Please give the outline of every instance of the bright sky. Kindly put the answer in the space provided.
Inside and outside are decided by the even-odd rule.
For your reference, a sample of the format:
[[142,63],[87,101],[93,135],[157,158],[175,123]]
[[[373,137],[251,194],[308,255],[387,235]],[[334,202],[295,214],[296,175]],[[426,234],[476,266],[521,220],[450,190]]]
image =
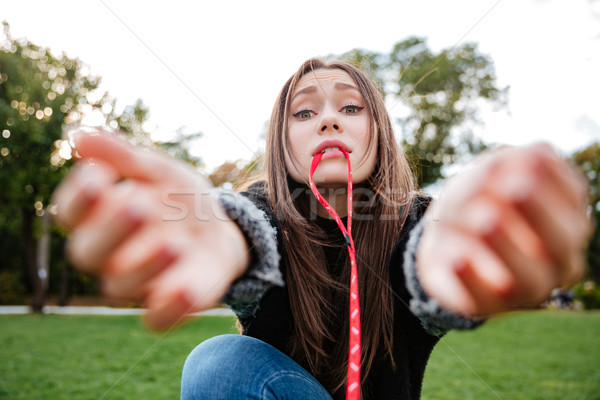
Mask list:
[[481,114],[486,126],[477,133],[487,142],[522,144],[540,140],[549,140],[566,154],[600,139],[600,0],[488,0],[472,1],[458,0],[388,1],[382,0],[333,2],[314,0],[299,2],[277,1],[214,1],[207,2],[165,1],[4,1],[0,9],[0,20],[9,21],[13,37],[26,37],[34,43],[82,60],[90,66],[92,72],[103,77],[102,88],[118,99],[121,107],[140,98],[149,106],[152,126],[159,136],[183,126],[190,132],[202,131],[205,136],[195,144],[194,152],[203,158],[209,169],[227,160],[248,159],[263,145],[259,139],[281,86],[306,58],[343,53],[355,47],[388,52],[394,43],[412,35],[425,36],[434,51],[466,42],[477,42],[481,51],[494,59],[499,86],[510,85],[509,108],[501,111],[486,110]]

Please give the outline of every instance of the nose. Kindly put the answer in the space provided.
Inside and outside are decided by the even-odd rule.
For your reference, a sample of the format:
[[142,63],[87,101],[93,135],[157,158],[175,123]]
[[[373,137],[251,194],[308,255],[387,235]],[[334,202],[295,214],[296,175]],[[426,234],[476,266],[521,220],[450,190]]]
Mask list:
[[329,110],[324,112],[321,120],[319,129],[319,133],[325,133],[329,131],[336,133],[343,133],[343,128],[334,110]]

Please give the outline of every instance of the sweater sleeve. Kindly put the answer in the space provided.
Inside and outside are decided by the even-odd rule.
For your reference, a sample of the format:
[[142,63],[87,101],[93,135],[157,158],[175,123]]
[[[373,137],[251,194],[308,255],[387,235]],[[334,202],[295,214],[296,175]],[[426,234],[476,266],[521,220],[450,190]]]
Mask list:
[[483,318],[473,318],[460,315],[442,308],[436,300],[431,298],[427,295],[422,287],[417,275],[417,270],[416,255],[418,244],[422,235],[425,223],[425,219],[422,215],[417,224],[413,227],[408,236],[408,241],[404,252],[403,263],[403,269],[406,287],[411,296],[409,307],[413,314],[418,317],[426,331],[433,335],[438,336],[442,335],[451,329],[472,329],[478,326],[486,320]]
[[259,207],[248,193],[243,194],[224,191],[215,191],[215,196],[223,207],[228,217],[238,224],[245,236],[251,253],[251,262],[244,275],[234,281],[224,298],[223,303],[227,305],[240,317],[246,317],[254,314],[261,298],[267,290],[274,286],[285,286],[280,267],[280,257],[278,246],[277,230],[272,219],[272,215]]

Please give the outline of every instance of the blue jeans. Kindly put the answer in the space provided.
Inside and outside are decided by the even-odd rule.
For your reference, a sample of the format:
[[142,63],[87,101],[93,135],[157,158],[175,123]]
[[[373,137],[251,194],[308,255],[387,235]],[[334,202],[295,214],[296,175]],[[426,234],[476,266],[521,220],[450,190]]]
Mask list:
[[230,400],[249,399],[293,399],[316,400],[332,400],[331,396],[315,378],[289,357],[270,345],[257,339],[241,335],[222,335],[206,340],[195,348],[188,357],[183,368],[181,392],[181,400],[202,399],[226,399]]

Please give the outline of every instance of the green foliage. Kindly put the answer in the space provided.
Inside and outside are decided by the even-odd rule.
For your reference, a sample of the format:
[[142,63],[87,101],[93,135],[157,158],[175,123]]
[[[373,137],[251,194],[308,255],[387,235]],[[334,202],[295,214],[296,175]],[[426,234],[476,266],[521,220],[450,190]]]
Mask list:
[[64,176],[70,155],[63,151],[64,157],[59,154],[62,143],[62,127],[65,122],[75,122],[80,118],[82,108],[89,103],[87,95],[98,87],[99,78],[82,73],[84,66],[79,60],[69,58],[64,55],[56,57],[47,49],[39,47],[24,40],[16,40],[11,38],[5,22],[5,39],[0,45],[0,131],[2,135],[0,139],[0,184],[3,188],[0,197],[3,211],[13,218],[19,214],[40,212],[41,208],[35,206],[36,202],[46,205],[53,190],[60,179]]
[[25,288],[22,282],[21,271],[0,271],[0,304],[24,304],[25,300]]
[[595,224],[593,233],[590,239],[587,253],[588,271],[588,277],[598,283],[600,283],[600,143],[596,142],[581,150],[574,153],[571,159],[579,168],[587,179],[590,190],[590,214]]
[[208,177],[212,184],[217,187],[235,188],[240,186],[260,175],[263,169],[263,154],[259,152],[249,163],[242,160],[233,161],[235,162],[228,161],[222,164],[213,171]]
[[352,62],[366,71],[382,88],[384,93],[396,102],[392,108],[402,103],[408,113],[398,120],[403,128],[401,143],[408,157],[415,164],[419,185],[424,186],[434,183],[443,176],[443,167],[473,153],[477,153],[485,148],[484,143],[473,135],[472,125],[480,122],[477,117],[477,111],[482,99],[500,107],[505,104],[507,89],[498,89],[492,60],[479,52],[476,45],[469,43],[435,53],[431,51],[423,38],[411,37],[395,44],[389,54],[355,49],[338,57]]
[[344,60],[350,62],[369,76],[376,85],[382,96],[386,97],[386,91],[385,89],[386,83],[390,79],[386,79],[385,68],[387,54],[361,49],[353,49],[338,56],[331,56],[331,58]]
[[581,303],[585,309],[600,309],[600,286],[595,282],[591,280],[586,280],[588,281],[581,282],[574,286],[572,289],[575,299]]
[[168,141],[163,141],[155,142],[155,145],[161,150],[172,156],[185,162],[197,168],[202,167],[203,163],[201,158],[193,155],[189,151],[189,149],[193,143],[204,135],[200,132],[190,133],[185,133],[183,128],[179,128],[176,132],[174,138]]
[[20,232],[22,232],[20,218],[16,218],[14,214],[5,209],[10,205],[5,203],[0,208],[0,253],[2,256],[0,259],[0,271],[10,270],[23,269],[23,263],[25,250],[23,244]]
[[144,103],[142,99],[137,99],[134,104],[126,106],[121,113],[116,113],[116,99],[106,93],[93,107],[102,113],[107,127],[120,133],[125,134],[128,140],[136,145],[148,147],[164,152],[175,158],[179,159],[197,168],[202,167],[203,163],[201,158],[191,154],[188,149],[195,141],[203,136],[202,132],[186,133],[184,127],[177,129],[173,138],[167,141],[153,141],[150,133],[145,126],[150,114],[150,110]]
[[[111,99],[111,112],[106,115],[107,124],[117,129],[121,132],[127,134],[136,144],[148,146],[151,145],[151,141],[150,134],[145,130],[143,125],[147,121],[149,114],[149,109],[140,98],[133,105],[129,105],[125,107],[122,113],[118,114],[114,113],[116,100]],[[111,97],[105,96],[105,99]]]
[[[28,271],[13,276],[29,277],[29,281],[21,285],[29,293],[39,294],[42,289],[37,273],[36,250],[40,227],[39,218],[46,212],[52,192],[71,166],[74,155],[67,139],[63,133],[63,129],[80,122],[84,115],[99,113],[108,127],[125,133],[137,144],[153,146],[149,132],[143,128],[150,112],[141,100],[116,113],[116,99],[105,93],[99,100],[96,92],[101,78],[88,74],[89,68],[79,60],[62,55],[56,56],[47,49],[31,43],[25,39],[15,39],[11,37],[8,24],[4,22],[4,33],[0,41],[0,188],[0,238],[0,251],[3,256],[0,260],[0,271]],[[66,284],[75,293],[96,293],[95,281],[72,270],[65,261],[63,251],[64,235],[55,229],[52,234],[52,247],[49,286],[54,292],[63,291]],[[201,135],[199,133],[187,134],[179,131],[175,140],[158,146],[174,156],[198,166],[202,160],[189,154],[186,146]]]
[[87,68],[81,61],[62,55],[57,57],[47,49],[35,45],[24,39],[15,39],[10,36],[8,24],[4,22],[4,38],[0,43],[0,185],[0,205],[0,221],[4,222],[0,228],[2,234],[13,247],[9,248],[0,262],[0,270],[25,269],[30,279],[29,289],[35,291],[33,308],[41,309],[43,298],[43,285],[37,274],[36,257],[36,237],[39,226],[37,217],[44,214],[53,190],[66,173],[72,156],[70,147],[62,137],[62,125],[79,121],[84,111],[93,107],[88,97],[101,81],[85,72]]

